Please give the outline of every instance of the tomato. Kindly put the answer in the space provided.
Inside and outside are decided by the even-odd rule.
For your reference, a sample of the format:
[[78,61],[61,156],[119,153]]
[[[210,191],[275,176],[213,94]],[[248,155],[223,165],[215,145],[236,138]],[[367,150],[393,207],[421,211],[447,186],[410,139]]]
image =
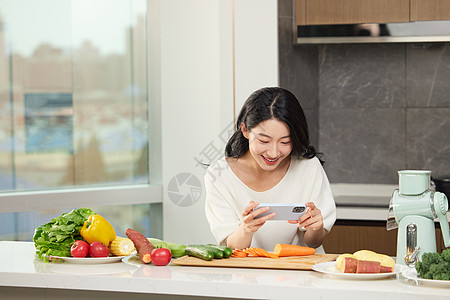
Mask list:
[[90,256],[93,257],[108,257],[109,255],[109,248],[100,242],[96,241],[94,241],[94,242],[90,244],[89,251]]
[[151,260],[154,265],[159,266],[164,266],[168,264],[171,261],[172,255],[170,250],[166,248],[155,248],[157,249],[153,249],[151,253]]
[[82,258],[87,256],[89,252],[89,244],[84,241],[80,240],[76,240],[71,246],[71,250],[70,250],[72,257],[75,257]]

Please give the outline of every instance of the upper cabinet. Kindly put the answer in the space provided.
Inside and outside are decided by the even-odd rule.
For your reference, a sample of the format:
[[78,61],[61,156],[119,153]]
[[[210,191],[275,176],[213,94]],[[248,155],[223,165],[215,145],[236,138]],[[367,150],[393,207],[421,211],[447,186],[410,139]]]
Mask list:
[[410,21],[420,21],[441,20],[450,20],[450,1],[446,0],[411,0],[411,14]]
[[374,23],[388,23],[418,21],[441,20],[450,20],[450,0],[295,0],[295,15],[296,25],[314,25],[337,24]]

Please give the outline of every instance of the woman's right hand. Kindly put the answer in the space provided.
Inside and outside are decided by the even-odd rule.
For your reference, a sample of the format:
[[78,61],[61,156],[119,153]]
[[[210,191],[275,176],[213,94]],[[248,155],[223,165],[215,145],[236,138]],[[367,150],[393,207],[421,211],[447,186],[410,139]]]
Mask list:
[[259,203],[252,201],[251,200],[242,213],[243,219],[241,226],[243,227],[244,231],[253,233],[257,231],[261,226],[265,224],[266,221],[274,217],[276,213],[272,213],[266,216],[259,218],[254,218],[257,216],[269,210],[269,207],[264,207],[254,210],[259,204]]
[[274,217],[276,213],[272,213],[266,216],[259,218],[255,219],[255,217],[262,213],[266,212],[270,208],[265,207],[255,210],[254,209],[260,204],[253,201],[250,201],[248,205],[244,209],[242,213],[243,221],[238,229],[227,237],[227,246],[233,249],[242,249],[250,247],[252,240],[253,234],[268,220]]

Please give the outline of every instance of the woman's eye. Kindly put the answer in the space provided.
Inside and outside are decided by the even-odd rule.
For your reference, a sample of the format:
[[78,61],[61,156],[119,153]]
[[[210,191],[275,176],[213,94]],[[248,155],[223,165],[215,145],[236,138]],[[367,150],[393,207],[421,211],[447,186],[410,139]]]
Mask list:
[[266,144],[269,142],[267,141],[259,140],[261,143]]
[[280,142],[284,145],[286,145],[290,144],[290,141],[286,142]]

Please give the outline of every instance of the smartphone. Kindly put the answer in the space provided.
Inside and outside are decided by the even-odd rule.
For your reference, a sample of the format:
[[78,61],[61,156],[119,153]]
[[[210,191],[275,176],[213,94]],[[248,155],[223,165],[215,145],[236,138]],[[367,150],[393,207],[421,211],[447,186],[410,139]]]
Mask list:
[[306,212],[306,208],[305,204],[301,203],[263,203],[258,205],[254,210],[264,207],[269,207],[269,211],[262,213],[255,217],[255,219],[263,217],[267,215],[275,212],[277,214],[269,220],[297,220]]

